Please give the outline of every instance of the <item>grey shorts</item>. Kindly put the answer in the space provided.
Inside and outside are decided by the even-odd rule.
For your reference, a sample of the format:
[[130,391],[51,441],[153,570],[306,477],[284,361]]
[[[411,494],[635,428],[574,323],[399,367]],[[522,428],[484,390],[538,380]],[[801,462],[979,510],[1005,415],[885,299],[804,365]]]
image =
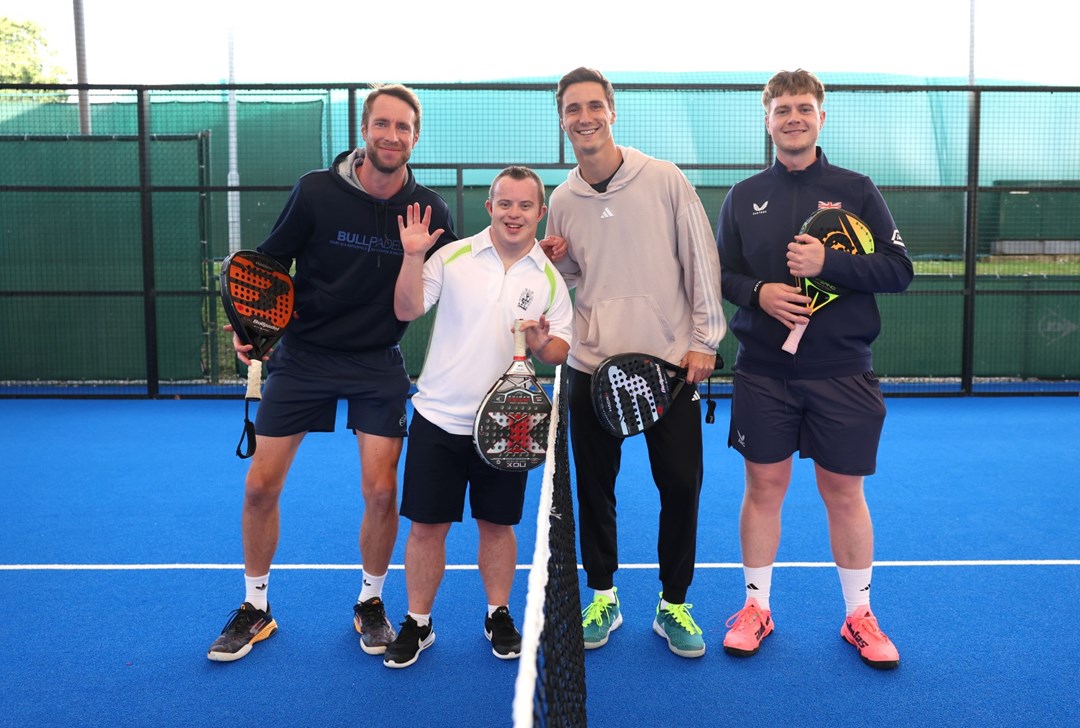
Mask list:
[[752,462],[765,464],[783,461],[797,451],[801,458],[810,458],[827,471],[845,475],[869,475],[875,472],[877,451],[886,411],[878,380],[873,371],[857,375],[827,379],[786,380],[754,375],[735,371],[728,444]]
[[407,431],[406,400],[411,385],[399,347],[357,354],[328,354],[287,347],[281,342],[275,347],[267,366],[268,375],[256,413],[255,428],[258,435],[281,437],[306,432],[332,432],[335,428],[338,399],[348,401],[347,428],[368,434],[389,437],[404,437]]
[[452,435],[414,411],[406,454],[400,514],[415,522],[435,524],[462,521],[467,490],[472,516],[498,525],[515,525],[521,521],[528,474],[496,470],[483,462],[474,447],[471,435]]

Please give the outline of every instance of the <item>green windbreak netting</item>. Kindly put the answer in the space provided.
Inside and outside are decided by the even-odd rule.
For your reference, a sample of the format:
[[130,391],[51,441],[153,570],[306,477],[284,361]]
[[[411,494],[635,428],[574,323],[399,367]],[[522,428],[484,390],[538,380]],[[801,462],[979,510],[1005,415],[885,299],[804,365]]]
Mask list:
[[[75,92],[29,93],[0,89],[0,334],[9,345],[0,362],[0,388],[23,393],[60,391],[93,381],[97,392],[235,392],[240,379],[216,296],[216,267],[231,248],[254,248],[265,238],[298,176],[328,165],[335,154],[359,142],[360,108],[368,86],[155,89],[140,87],[91,90],[90,134],[82,133]],[[1067,132],[1080,110],[1080,89],[993,87],[973,90],[940,80],[912,79],[912,86],[851,75],[824,77],[828,88],[822,144],[832,163],[867,173],[882,189],[916,265],[916,282],[906,294],[879,297],[884,330],[875,347],[875,368],[901,387],[934,381],[955,389],[960,381],[1080,382],[1080,134]],[[489,221],[483,206],[491,178],[509,163],[533,166],[552,189],[575,163],[557,123],[553,78],[519,83],[418,85],[424,120],[412,161],[417,178],[447,198],[461,236],[481,230]],[[759,97],[764,76],[700,74],[669,79],[625,76],[616,79],[616,141],[678,164],[695,185],[713,222],[731,185],[769,165],[772,156]],[[418,374],[426,352],[430,315],[412,325],[402,345],[411,374]],[[733,362],[737,343],[729,337],[720,347],[725,360]]]

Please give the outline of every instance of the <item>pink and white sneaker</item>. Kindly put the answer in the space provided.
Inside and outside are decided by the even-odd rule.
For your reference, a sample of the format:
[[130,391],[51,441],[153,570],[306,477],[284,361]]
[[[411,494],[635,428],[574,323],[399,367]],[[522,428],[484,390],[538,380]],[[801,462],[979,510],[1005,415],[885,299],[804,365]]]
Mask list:
[[847,617],[841,629],[842,638],[858,649],[861,659],[872,667],[883,670],[897,668],[899,661],[899,652],[890,640],[881,630],[869,606],[865,604]]

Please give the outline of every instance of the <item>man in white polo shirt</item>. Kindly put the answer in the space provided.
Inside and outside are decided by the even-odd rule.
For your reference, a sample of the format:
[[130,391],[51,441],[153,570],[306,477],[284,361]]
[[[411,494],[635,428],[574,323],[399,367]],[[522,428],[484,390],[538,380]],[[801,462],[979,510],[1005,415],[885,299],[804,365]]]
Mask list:
[[521,519],[527,474],[495,470],[480,459],[472,444],[473,419],[485,394],[513,359],[513,323],[522,319],[528,348],[538,360],[555,366],[566,361],[572,326],[572,304],[564,282],[535,239],[537,225],[546,212],[544,184],[534,171],[518,166],[505,168],[494,179],[485,205],[492,224],[477,235],[444,246],[425,263],[424,255],[444,231],[429,232],[431,211],[414,204],[398,222],[405,255],[395,292],[395,315],[402,321],[414,320],[439,303],[426,359],[412,400],[415,412],[409,431],[400,513],[412,521],[406,546],[405,565],[409,610],[397,637],[384,654],[384,666],[395,668],[409,667],[436,638],[430,615],[445,568],[445,540],[452,523],[462,521],[466,491],[479,531],[478,563],[488,598],[485,632],[496,658],[513,660],[520,655],[521,639],[507,607],[518,555],[514,527]]

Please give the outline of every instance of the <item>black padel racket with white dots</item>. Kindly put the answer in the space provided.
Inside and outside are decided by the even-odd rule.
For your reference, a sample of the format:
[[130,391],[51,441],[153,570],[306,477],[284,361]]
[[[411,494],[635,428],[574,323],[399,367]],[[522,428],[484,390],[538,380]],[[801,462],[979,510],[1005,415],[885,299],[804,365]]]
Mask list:
[[628,437],[645,431],[661,419],[679,394],[686,381],[687,369],[654,356],[642,353],[627,353],[610,357],[601,362],[591,379],[591,397],[598,420],[605,430],[618,437]]

